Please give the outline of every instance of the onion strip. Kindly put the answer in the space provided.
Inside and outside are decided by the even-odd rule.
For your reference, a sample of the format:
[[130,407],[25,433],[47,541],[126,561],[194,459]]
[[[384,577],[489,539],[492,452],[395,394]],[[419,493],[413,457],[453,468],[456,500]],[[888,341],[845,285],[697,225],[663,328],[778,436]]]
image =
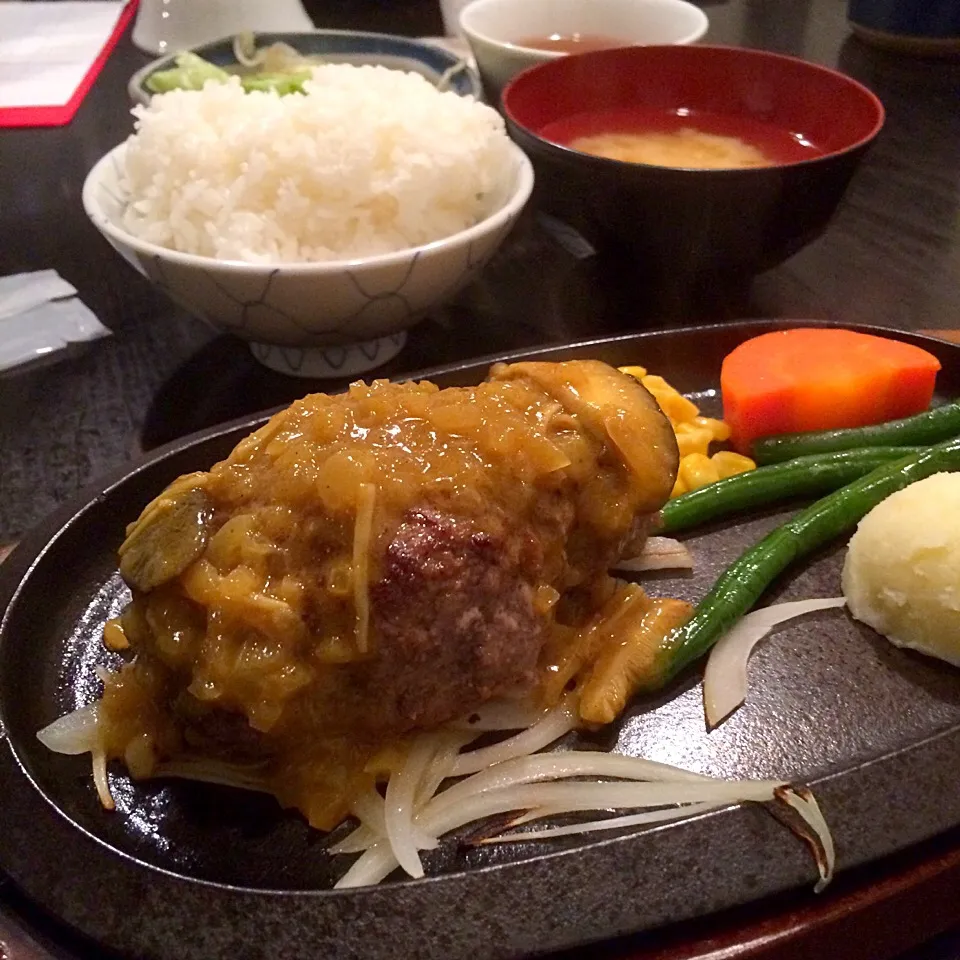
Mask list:
[[[551,780],[587,776],[654,781],[716,783],[714,778],[655,761],[615,754],[591,751],[568,751],[516,757],[481,771],[434,796],[424,797],[417,803],[418,817],[414,825],[422,830],[420,812],[427,811],[435,813],[467,801],[472,797],[504,789]],[[330,849],[335,853],[351,853],[367,849],[379,838],[374,830],[362,833],[356,830]],[[563,806],[557,809],[538,803],[541,814],[520,816],[514,823],[565,812]],[[770,783],[771,790],[777,784]]]
[[92,751],[92,763],[93,779],[98,797],[104,809],[109,810],[115,809],[115,802],[111,794],[107,769],[106,752],[99,746]]
[[450,775],[456,777],[474,773],[513,758],[526,756],[550,744],[575,728],[579,723],[574,703],[568,697],[533,726],[512,737],[495,744],[461,754],[453,765]]
[[344,889],[377,884],[387,877],[398,865],[386,841],[381,840],[368,847],[342,877],[334,884],[334,889]]
[[812,836],[799,831],[794,830],[812,848],[820,877],[814,888],[814,893],[820,893],[832,880],[835,869],[835,847],[829,827],[814,796],[808,789],[800,787],[785,787],[775,791],[775,798],[795,810],[812,832]]
[[443,803],[427,807],[421,816],[432,832],[439,824],[441,834],[478,818],[460,819],[473,800],[494,801],[496,809],[487,814],[534,809],[540,805],[566,813],[587,810],[610,810],[648,808],[686,803],[705,802],[735,803],[747,800],[762,802],[769,801],[782,783],[765,781],[714,781],[544,782],[500,789],[474,795],[457,804]]
[[[333,853],[354,853],[363,851],[375,842],[386,837],[385,802],[379,792],[371,787],[355,796],[351,805],[351,813],[361,822],[358,827],[336,844],[328,849]],[[411,816],[408,826],[412,840],[417,849],[434,849],[437,845],[438,839],[427,834],[413,823]]]
[[[438,795],[417,817],[417,823],[430,832],[441,836],[476,820],[516,810],[527,810],[542,805],[566,812],[588,810],[667,806],[679,803],[711,802],[721,805],[747,800],[770,801],[780,783],[760,781],[722,781],[706,778],[697,781],[660,782],[536,783],[457,797],[454,803],[447,796],[465,784],[460,784]],[[381,882],[399,865],[386,841],[380,841],[368,849],[336,884],[339,889]]]
[[[477,821],[510,813],[508,826],[487,827],[487,835],[473,843],[495,843],[545,839],[664,823],[743,802],[762,802],[813,848],[820,877],[815,889],[819,893],[834,875],[835,851],[829,828],[811,792],[776,781],[725,781],[663,763],[599,751],[537,752],[578,726],[575,696],[571,695],[547,712],[511,700],[486,705],[470,718],[436,731],[413,738],[403,765],[388,779],[385,799],[372,787],[354,797],[351,810],[361,824],[330,849],[331,854],[363,852],[335,886],[344,888],[377,883],[399,867],[414,878],[425,875],[419,851],[436,847],[440,837]],[[53,751],[71,754],[91,752],[95,787],[103,807],[114,810],[107,768],[107,758],[98,727],[98,703],[93,703],[53,722],[38,733],[39,739]],[[719,643],[732,663],[740,665],[745,694],[747,657],[756,642],[778,623],[812,611],[843,606],[842,598],[775,605],[749,615]],[[260,764],[232,764],[188,757],[158,765],[152,776],[173,776],[271,793]],[[491,831],[557,815],[605,810],[637,812],[577,823],[489,835]],[[460,752],[484,730],[512,730],[532,720],[530,727],[491,746]],[[718,659],[704,682],[705,694],[716,690]],[[367,519],[372,526],[373,494],[363,495],[370,508]],[[443,784],[451,778],[462,778],[442,791]],[[729,680],[729,665],[718,675]]]
[[443,782],[453,775],[452,771],[460,755],[460,751],[475,738],[474,734],[455,731],[443,737],[430,763],[425,770],[416,792],[415,805],[418,809],[431,800]]
[[413,833],[415,810],[414,800],[417,789],[438,748],[438,738],[434,735],[421,735],[412,742],[407,758],[399,770],[390,777],[387,786],[384,807],[384,830],[386,839],[396,860],[409,875],[416,878],[423,877],[423,868],[418,851],[418,845]]
[[359,826],[355,827],[352,831],[339,841],[327,848],[330,854],[346,854],[361,853],[382,839],[382,835],[378,834],[365,824],[361,822]]
[[710,728],[716,727],[744,702],[747,692],[747,663],[756,644],[770,633],[775,626],[791,619],[819,610],[842,607],[846,601],[840,598],[816,599],[782,603],[753,611],[742,618],[734,627],[721,637],[711,652],[706,665],[703,682],[703,693],[706,721]]
[[98,726],[98,700],[60,717],[37,732],[36,736],[44,746],[54,752],[67,755],[78,755],[95,751],[101,744]]
[[[473,821],[502,813],[548,807],[554,813],[576,810],[614,808],[618,802],[632,801],[661,806],[676,803],[706,801],[727,805],[741,799],[770,800],[781,783],[768,781],[723,781],[654,761],[603,752],[572,751],[517,757],[484,770],[438,794],[416,815],[416,824],[433,835],[440,836]],[[335,885],[340,888],[379,883],[399,865],[385,841],[378,841],[370,846]],[[635,783],[543,783],[539,781],[589,775],[660,781]],[[624,797],[621,790],[613,797],[609,788],[639,788],[645,788],[645,796]],[[550,788],[578,788],[562,797]],[[603,797],[591,792],[587,797],[583,788],[603,790]]]
[[500,699],[489,701],[467,716],[447,724],[448,729],[471,731],[476,733],[515,730],[524,730],[532,726],[545,717],[548,712],[547,708],[534,707],[523,701]]
[[351,811],[357,818],[363,826],[373,833],[381,836],[385,835],[384,799],[372,786],[354,796],[351,806]]
[[515,758],[479,772],[442,792],[431,801],[431,806],[453,804],[473,794],[524,784],[584,776],[667,782],[717,782],[714,778],[654,761],[622,755],[591,751],[567,751],[565,752],[541,753]]
[[331,853],[348,853],[361,852],[378,840],[385,836],[384,811],[384,799],[374,788],[370,787],[355,795],[351,804],[350,811],[360,824],[340,841],[329,848]]
[[[556,837],[611,830],[671,821],[719,809],[727,804],[706,801],[698,803],[692,803],[673,808],[659,809],[642,813],[615,817],[605,819],[507,834],[502,834],[479,841],[481,845],[531,840],[548,839]],[[534,811],[523,820],[539,819],[543,816]],[[552,807],[550,815],[555,815],[556,811]]]
[[377,489],[374,484],[364,483],[359,486],[357,513],[355,522],[352,558],[352,573],[356,619],[356,643],[358,652],[364,654],[368,652],[370,611],[369,592],[369,554]]

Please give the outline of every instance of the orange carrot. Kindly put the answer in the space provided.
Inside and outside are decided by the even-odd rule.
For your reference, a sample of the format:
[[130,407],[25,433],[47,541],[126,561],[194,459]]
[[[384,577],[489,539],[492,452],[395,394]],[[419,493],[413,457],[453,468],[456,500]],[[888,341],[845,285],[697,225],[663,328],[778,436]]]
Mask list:
[[834,328],[799,328],[760,335],[736,347],[724,360],[720,377],[725,420],[730,427],[733,448],[747,454],[754,440],[774,434],[865,426],[915,414],[929,407],[939,363],[936,357],[918,347],[895,340]]

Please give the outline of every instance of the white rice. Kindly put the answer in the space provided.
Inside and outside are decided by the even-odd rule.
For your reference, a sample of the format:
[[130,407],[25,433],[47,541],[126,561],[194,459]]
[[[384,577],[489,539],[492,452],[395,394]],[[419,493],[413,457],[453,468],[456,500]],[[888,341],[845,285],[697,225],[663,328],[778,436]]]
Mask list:
[[208,83],[202,91],[175,91],[154,97],[148,107],[135,108],[137,132],[127,141],[126,186],[130,199],[123,225],[137,237],[174,250],[217,258],[264,263],[310,262],[384,254],[443,238],[479,222],[492,212],[512,169],[509,143],[501,116],[489,107],[451,92],[439,92],[422,76],[381,67],[334,64],[315,67],[305,95],[280,96],[265,92],[244,93],[236,79],[226,84]]

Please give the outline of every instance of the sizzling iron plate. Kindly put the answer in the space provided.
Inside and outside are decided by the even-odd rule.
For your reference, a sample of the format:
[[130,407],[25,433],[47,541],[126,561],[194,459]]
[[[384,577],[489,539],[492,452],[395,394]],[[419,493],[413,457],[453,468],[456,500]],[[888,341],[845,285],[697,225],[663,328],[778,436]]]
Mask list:
[[[0,747],[0,865],[38,902],[103,945],[144,957],[213,960],[217,958],[424,958],[446,960],[510,957],[573,945],[708,913],[814,881],[815,869],[806,849],[759,808],[735,808],[641,832],[467,850],[450,841],[426,859],[429,878],[343,892],[328,890],[350,861],[326,854],[327,838],[265,797],[187,783],[132,784],[119,769],[111,774],[119,811],[103,812],[91,786],[88,759],[52,755],[35,740],[39,727],[97,695],[96,666],[112,662],[100,641],[101,625],[124,602],[125,589],[115,573],[115,552],[126,524],[164,485],[183,472],[208,468],[265,418],[260,416],[198,434],[163,448],[41,524],[0,570],[0,721],[7,737]],[[715,732],[705,733],[697,679],[689,676],[661,700],[635,704],[619,725],[588,742],[717,774],[818,780],[817,794],[836,838],[840,869],[875,859],[960,824],[960,796],[952,776],[960,756],[960,670],[893,648],[838,609],[788,625],[758,650],[751,664],[752,691],[746,706]],[[743,339],[785,325],[766,321],[636,335],[522,353],[522,357],[554,360],[593,356],[616,364],[641,363],[699,399],[706,412],[718,412],[717,381],[722,357]],[[687,537],[697,563],[692,577],[656,580],[650,592],[697,599],[725,565],[786,515],[771,510],[738,522],[716,525]],[[842,543],[778,580],[768,599],[838,596]],[[900,333],[941,358],[940,398],[960,396],[960,346]],[[477,382],[494,358],[425,373],[442,386]]]

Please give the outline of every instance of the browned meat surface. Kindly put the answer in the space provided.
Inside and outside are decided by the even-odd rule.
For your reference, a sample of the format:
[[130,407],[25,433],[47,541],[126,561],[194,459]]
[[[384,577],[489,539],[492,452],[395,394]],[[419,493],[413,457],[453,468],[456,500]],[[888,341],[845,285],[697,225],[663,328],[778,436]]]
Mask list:
[[455,717],[492,696],[533,683],[546,620],[535,604],[536,585],[542,564],[543,547],[526,531],[483,531],[467,521],[420,508],[404,519],[386,550],[383,574],[370,590],[379,655],[369,668],[358,667],[355,673],[377,702],[377,722],[385,730],[403,731],[414,726],[431,726]]

